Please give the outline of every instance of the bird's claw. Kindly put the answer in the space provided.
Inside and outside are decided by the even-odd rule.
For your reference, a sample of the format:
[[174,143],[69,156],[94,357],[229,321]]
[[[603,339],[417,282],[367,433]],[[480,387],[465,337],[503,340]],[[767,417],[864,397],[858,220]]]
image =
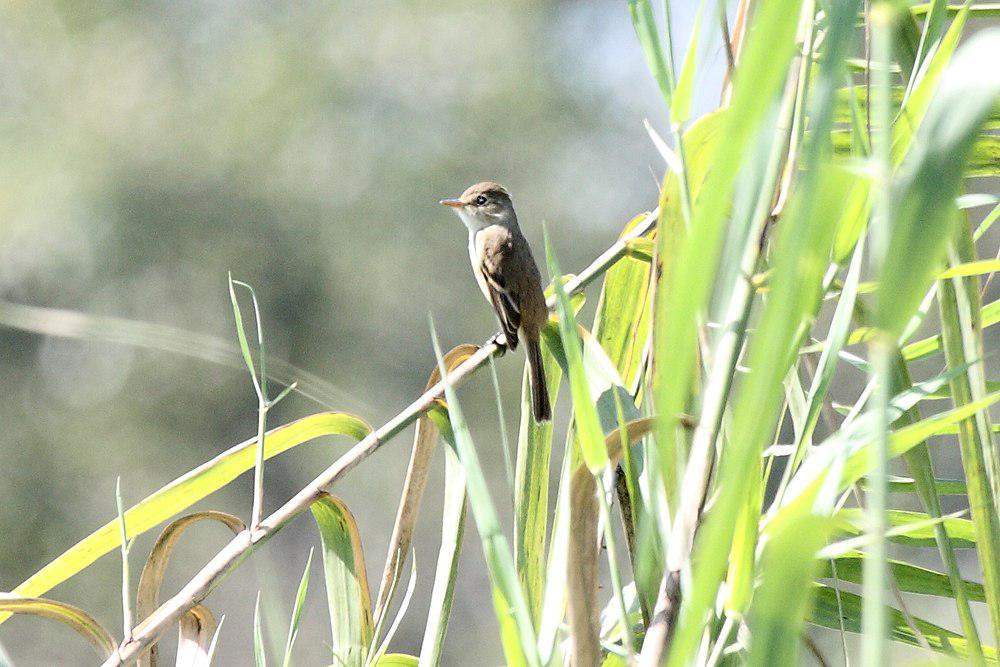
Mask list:
[[505,335],[501,332],[497,332],[487,341],[487,345],[496,345],[498,348],[500,356],[505,353],[507,349],[507,340]]

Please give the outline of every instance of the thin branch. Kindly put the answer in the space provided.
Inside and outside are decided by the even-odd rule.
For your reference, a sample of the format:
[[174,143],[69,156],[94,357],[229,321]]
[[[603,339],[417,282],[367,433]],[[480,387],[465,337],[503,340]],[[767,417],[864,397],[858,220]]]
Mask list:
[[251,531],[256,530],[261,521],[263,514],[263,500],[264,444],[266,429],[266,416],[269,408],[266,397],[259,397],[258,410],[258,424],[256,441],[254,475],[253,498],[250,526]]
[[[224,577],[250,555],[256,547],[264,542],[311,505],[328,485],[339,479],[426,412],[443,393],[446,386],[457,386],[479,369],[502,350],[495,342],[489,342],[385,424],[360,441],[283,505],[262,521],[255,531],[245,530],[238,534],[177,593],[137,626],[130,641],[123,642],[118,652],[104,663],[104,667],[125,664],[132,661],[183,616],[186,611],[204,599]],[[635,227],[631,233],[611,246],[584,270],[565,285],[567,293],[580,292],[626,254],[626,242],[648,232],[656,222],[658,211],[654,211]],[[548,302],[551,308],[554,298]]]
[[134,622],[131,598],[130,570],[129,565],[129,554],[131,543],[128,538],[121,491],[121,479],[119,475],[116,480],[116,504],[119,522],[121,546],[122,572],[122,584],[121,588],[123,623],[123,633],[124,641],[128,641],[132,636]]

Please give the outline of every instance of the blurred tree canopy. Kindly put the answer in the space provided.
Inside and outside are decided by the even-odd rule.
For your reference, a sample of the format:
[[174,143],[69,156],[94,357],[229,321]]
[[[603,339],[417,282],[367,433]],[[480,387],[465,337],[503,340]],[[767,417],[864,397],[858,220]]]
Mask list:
[[[433,363],[425,316],[434,312],[445,344],[484,340],[495,324],[469,273],[463,228],[436,202],[485,177],[500,180],[512,191],[527,235],[539,253],[542,219],[556,232],[563,267],[571,271],[602,250],[627,218],[654,205],[659,161],[640,123],[644,116],[662,120],[623,2],[461,2],[269,3],[261,0],[235,3],[160,2],[49,2],[8,4],[0,15],[0,300],[143,320],[235,339],[225,284],[227,270],[258,288],[270,352],[343,388],[344,408],[376,423],[422,386]],[[114,476],[121,474],[127,499],[135,500],[254,431],[254,397],[244,371],[115,344],[47,337],[0,327],[0,422],[2,429],[0,588],[8,589],[114,513]],[[405,459],[402,442],[338,491],[351,498],[374,554],[384,547]],[[107,613],[104,623],[116,624],[116,564],[107,559],[93,575],[60,588],[59,596]],[[14,618],[0,634],[13,659],[63,662],[80,653],[36,640],[37,627]],[[274,502],[330,459],[330,451],[316,448],[269,469],[269,499]],[[454,651],[478,643],[477,618],[494,638],[488,608],[456,614]],[[300,564],[276,566],[270,595],[290,595]],[[470,413],[492,411],[492,396],[484,380],[467,389]],[[222,641],[250,649],[248,620],[236,615]],[[292,539],[271,545],[265,562],[280,563],[304,553]],[[248,591],[222,587],[220,608],[249,610]],[[320,408],[299,397],[283,403],[274,423]],[[515,400],[521,363],[500,363],[507,400]],[[226,496],[232,510],[245,514],[246,485]],[[186,566],[200,564],[208,552],[191,546]],[[501,457],[486,461],[502,485]]]

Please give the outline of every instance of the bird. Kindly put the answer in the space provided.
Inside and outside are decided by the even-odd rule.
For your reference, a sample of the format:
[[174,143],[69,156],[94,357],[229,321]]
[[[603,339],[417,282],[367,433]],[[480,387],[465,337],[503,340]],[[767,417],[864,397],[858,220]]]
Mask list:
[[468,249],[474,275],[485,298],[492,306],[500,325],[503,340],[498,336],[495,341],[504,345],[515,351],[520,339],[524,340],[528,364],[533,416],[536,422],[551,420],[551,410],[540,346],[540,334],[549,317],[539,270],[527,241],[521,231],[510,194],[503,186],[493,181],[484,181],[469,187],[460,197],[440,200],[441,204],[452,208],[468,229]]

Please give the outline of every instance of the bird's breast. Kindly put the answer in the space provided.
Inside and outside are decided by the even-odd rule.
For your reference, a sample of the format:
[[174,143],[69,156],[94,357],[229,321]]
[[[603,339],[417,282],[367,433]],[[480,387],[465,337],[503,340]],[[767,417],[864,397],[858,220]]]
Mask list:
[[470,230],[468,248],[471,266],[477,282],[487,302],[491,302],[489,292],[489,288],[481,268],[482,249],[482,230]]

